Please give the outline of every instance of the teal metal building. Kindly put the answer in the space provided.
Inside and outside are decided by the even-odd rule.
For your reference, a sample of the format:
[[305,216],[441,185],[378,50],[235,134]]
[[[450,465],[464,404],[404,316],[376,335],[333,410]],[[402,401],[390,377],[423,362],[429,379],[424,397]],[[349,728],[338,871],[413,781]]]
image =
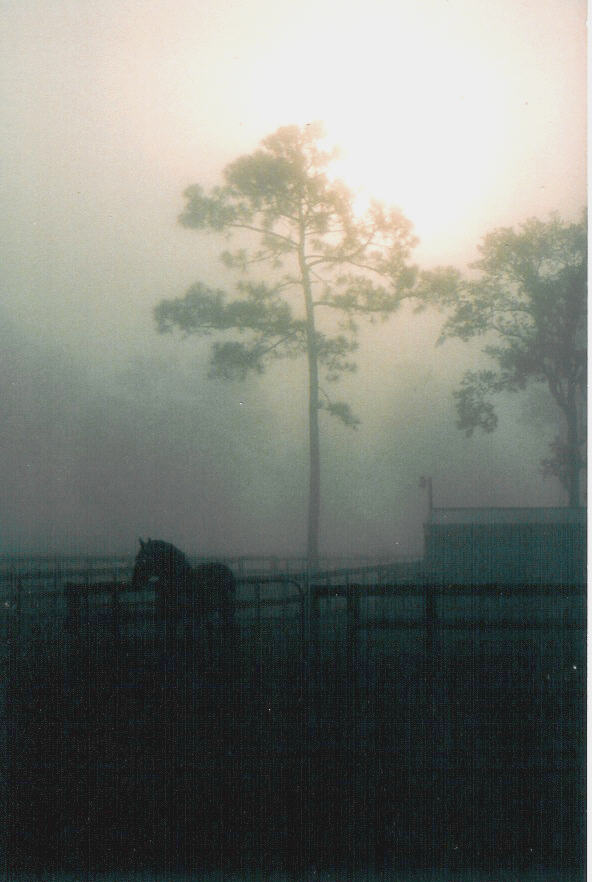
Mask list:
[[555,507],[551,508],[432,508],[424,528],[425,532],[426,568],[432,578],[447,583],[470,584],[584,584],[586,579],[586,508]]

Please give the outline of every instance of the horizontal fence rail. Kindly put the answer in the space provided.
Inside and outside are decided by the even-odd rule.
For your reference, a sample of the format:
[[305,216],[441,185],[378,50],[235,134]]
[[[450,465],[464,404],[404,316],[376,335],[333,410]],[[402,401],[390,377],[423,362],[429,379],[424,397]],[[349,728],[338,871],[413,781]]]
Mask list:
[[[380,574],[387,576],[393,569],[393,564],[318,572],[312,576],[304,570],[292,573],[254,574],[237,576],[238,589],[254,588],[254,597],[237,597],[237,610],[302,603],[305,595],[311,599],[311,617],[318,616],[321,602],[347,600],[347,616],[355,619],[354,626],[362,628],[418,628],[430,623],[439,627],[448,628],[585,627],[584,597],[586,590],[584,585],[509,584],[443,584],[424,577],[416,565],[396,581],[360,582],[360,578]],[[0,592],[0,618],[25,617],[33,612],[39,615],[56,616],[60,611],[72,617],[72,606],[103,598],[113,606],[149,607],[154,598],[132,598],[131,584],[120,579],[104,580],[102,567],[83,573],[66,569],[44,574],[38,572],[13,575],[2,580]],[[360,605],[369,600],[391,600],[396,610],[397,600],[420,598],[424,601],[423,613],[414,619],[389,616],[362,616]],[[524,606],[519,609],[520,620],[502,615],[503,608],[523,601],[529,597],[538,602],[541,609],[548,608],[550,619],[529,618]],[[496,600],[497,614],[480,620],[466,616],[483,599]],[[473,604],[463,610],[461,618],[451,618],[444,608],[446,599],[469,600]],[[562,618],[557,618],[557,610],[553,603],[561,599],[570,599],[576,617],[570,621],[568,609],[564,609]],[[286,589],[291,586],[298,592],[293,595],[262,596],[262,590],[272,587]],[[72,574],[79,576],[79,581],[69,581]]]

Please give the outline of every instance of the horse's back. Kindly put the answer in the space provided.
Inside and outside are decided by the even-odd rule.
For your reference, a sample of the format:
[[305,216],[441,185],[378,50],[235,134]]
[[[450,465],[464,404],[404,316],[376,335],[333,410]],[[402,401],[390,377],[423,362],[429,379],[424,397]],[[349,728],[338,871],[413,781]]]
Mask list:
[[234,575],[231,569],[224,564],[215,562],[208,562],[197,565],[193,571],[195,580],[199,586],[215,589],[222,591],[229,591],[234,593],[236,587],[236,583]]

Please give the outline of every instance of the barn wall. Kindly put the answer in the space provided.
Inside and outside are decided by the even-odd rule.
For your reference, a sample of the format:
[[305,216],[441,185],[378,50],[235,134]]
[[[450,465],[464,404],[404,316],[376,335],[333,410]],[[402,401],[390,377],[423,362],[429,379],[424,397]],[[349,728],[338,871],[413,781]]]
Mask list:
[[583,524],[454,524],[450,525],[428,524],[426,528],[426,560],[428,568],[438,580],[445,582],[501,582],[541,584],[549,583],[580,584],[586,580],[586,530]]

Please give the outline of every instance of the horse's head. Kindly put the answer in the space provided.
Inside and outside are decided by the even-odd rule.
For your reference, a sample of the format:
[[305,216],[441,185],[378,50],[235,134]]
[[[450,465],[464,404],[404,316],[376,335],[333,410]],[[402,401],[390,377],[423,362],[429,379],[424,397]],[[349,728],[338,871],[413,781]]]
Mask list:
[[184,555],[173,546],[163,541],[149,539],[145,542],[140,538],[140,549],[136,557],[131,583],[131,590],[138,590],[144,588],[151,582],[160,582],[162,586],[174,583],[180,568],[186,566]]
[[131,583],[131,590],[138,590],[146,586],[151,580],[160,578],[161,574],[161,562],[162,556],[159,552],[158,543],[150,539],[145,542],[140,538],[140,549],[135,560]]

